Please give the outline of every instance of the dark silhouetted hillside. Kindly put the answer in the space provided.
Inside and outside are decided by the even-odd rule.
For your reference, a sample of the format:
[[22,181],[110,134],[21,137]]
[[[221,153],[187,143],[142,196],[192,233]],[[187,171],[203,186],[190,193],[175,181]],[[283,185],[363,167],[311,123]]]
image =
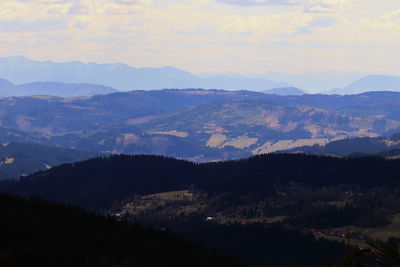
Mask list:
[[0,180],[9,179],[17,179],[23,175],[27,175],[41,170],[45,170],[64,163],[76,162],[103,155],[100,153],[76,150],[45,146],[36,144],[11,142],[12,143],[0,145]]
[[97,158],[77,163],[62,165],[43,172],[39,172],[23,178],[18,181],[0,182],[0,190],[24,196],[35,196],[59,202],[64,202],[96,210],[107,209],[114,203],[122,200],[134,194],[148,194],[193,188],[213,194],[229,193],[244,194],[253,193],[265,198],[276,194],[276,186],[294,183],[315,188],[341,185],[351,185],[366,189],[381,185],[388,186],[397,186],[400,182],[400,165],[398,160],[388,160],[378,157],[344,158],[297,154],[269,154],[242,160],[224,162],[197,164],[185,161],[162,157],[152,156],[134,156],[120,155],[103,158]]
[[128,225],[124,222],[118,222],[111,218],[107,218],[76,207],[71,207],[47,202],[37,199],[24,200],[17,197],[0,194],[0,233],[1,237],[0,252],[0,266],[9,267],[36,266],[61,267],[72,266],[76,267],[85,266],[111,267],[136,266],[245,266],[236,260],[223,257],[204,247],[189,241],[177,238],[168,233],[142,227],[138,224]]

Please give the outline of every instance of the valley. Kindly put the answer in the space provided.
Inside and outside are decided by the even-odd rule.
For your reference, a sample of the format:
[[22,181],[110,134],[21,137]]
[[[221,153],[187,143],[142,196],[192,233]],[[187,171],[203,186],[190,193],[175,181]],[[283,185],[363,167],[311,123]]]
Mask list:
[[22,176],[26,176],[34,172],[50,169],[50,168],[66,163],[76,162],[95,157],[106,156],[107,154],[61,148],[45,146],[37,144],[12,142],[10,143],[0,145],[0,180],[14,179],[18,179]]
[[[308,256],[297,260],[299,266],[320,266],[327,257],[339,257],[336,253],[344,253],[345,249],[339,241],[348,239],[336,236],[349,228],[351,244],[362,246],[374,238],[384,240],[398,236],[399,193],[398,188],[400,169],[399,160],[376,157],[336,157],[296,154],[270,154],[239,160],[200,164],[166,157],[117,155],[63,165],[22,178],[17,181],[0,181],[0,191],[18,195],[28,198],[33,196],[48,200],[75,205],[113,217],[118,220],[136,222],[169,231],[227,253],[232,253],[249,262],[266,264],[271,262],[272,258],[262,256],[261,249],[274,246],[280,256],[273,259],[284,265],[285,259],[277,239],[272,243],[262,244],[261,236],[269,237],[274,232],[286,237],[285,242],[293,238],[293,242],[304,242],[304,255],[309,255],[311,248],[321,241],[321,258]],[[240,246],[240,242],[251,242],[259,245],[250,253]],[[228,242],[220,235],[226,231],[236,235]],[[239,233],[247,233],[243,238]],[[330,253],[328,247],[335,248]]]
[[[169,266],[204,266],[204,264],[214,264],[218,266],[246,266],[245,263],[232,256],[227,256],[205,247],[195,242],[176,237],[169,233],[134,224],[129,225],[82,209],[35,199],[28,200],[0,193],[0,227],[0,231],[3,241],[0,245],[0,266],[58,266],[62,267],[73,266],[81,267],[86,266],[154,266],[158,265]],[[160,257],[154,257],[155,253]]]
[[[121,223],[146,225],[221,253],[224,262],[236,258],[253,266],[324,266],[327,260],[337,261],[349,251],[348,241],[353,248],[370,248],[370,242],[390,242],[400,237],[398,219],[400,203],[398,188],[400,144],[399,137],[400,121],[395,110],[400,99],[400,93],[382,92],[348,96],[309,95],[283,96],[246,91],[234,91],[191,89],[121,92],[97,96],[65,98],[49,96],[0,97],[0,135],[4,143],[0,148],[0,191],[28,199],[33,197],[86,209]],[[286,255],[289,241],[300,253],[290,252],[290,259]]]
[[[395,112],[400,94],[384,92],[350,96],[325,96],[321,95],[281,96],[245,91],[233,91],[189,89],[183,90],[137,91],[87,97],[70,98],[50,97],[17,97],[0,99],[0,125],[3,142],[19,141],[73,149],[108,153],[151,154],[171,156],[202,162],[248,157],[253,155],[283,151],[304,147],[325,146],[331,141],[352,138],[388,136],[400,130],[400,121]],[[348,153],[363,151],[353,150]]]
[[0,0],[0,267],[349,267],[400,267],[400,1],[396,0],[124,0]]

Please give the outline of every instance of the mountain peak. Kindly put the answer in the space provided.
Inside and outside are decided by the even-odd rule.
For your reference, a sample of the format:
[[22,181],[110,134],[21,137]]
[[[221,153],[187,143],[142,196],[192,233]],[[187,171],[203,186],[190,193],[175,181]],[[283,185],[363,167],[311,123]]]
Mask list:
[[329,91],[330,94],[334,94],[349,95],[359,94],[368,92],[387,91],[387,92],[391,91],[400,92],[400,76],[386,75],[371,74],[363,77],[351,83],[345,87],[341,89],[333,89]]
[[370,91],[400,91],[400,76],[378,75],[368,75],[352,83],[344,88],[346,93],[360,93]]
[[14,84],[9,81],[5,79],[0,78],[0,87],[14,87]]
[[276,82],[263,78],[236,78],[225,76],[204,78],[183,70],[170,66],[166,66],[159,68],[150,68],[148,67],[136,68],[120,63],[109,64],[85,63],[78,61],[65,62],[39,61],[30,60],[24,57],[12,57],[8,58],[0,58],[0,76],[13,82],[19,84],[24,84],[39,81],[52,81],[64,83],[81,83],[102,85],[118,89],[122,91],[173,88],[183,89],[184,88],[194,88],[236,90],[246,89],[247,90],[259,91],[271,88],[290,86],[289,84]]

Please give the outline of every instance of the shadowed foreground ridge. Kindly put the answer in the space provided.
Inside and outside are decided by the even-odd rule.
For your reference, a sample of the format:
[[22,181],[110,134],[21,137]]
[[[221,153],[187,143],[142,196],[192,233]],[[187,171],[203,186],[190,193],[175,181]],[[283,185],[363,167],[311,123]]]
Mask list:
[[66,164],[22,178],[18,181],[4,181],[0,183],[0,191],[28,197],[33,196],[55,201],[68,203],[98,211],[107,209],[114,203],[136,194],[142,195],[183,189],[193,188],[207,192],[212,195],[229,192],[239,194],[253,193],[264,197],[275,196],[274,186],[290,183],[296,183],[312,187],[336,186],[341,184],[355,186],[365,189],[383,185],[388,187],[400,185],[400,160],[388,160],[378,157],[344,158],[298,154],[269,154],[242,160],[212,163],[196,164],[191,162],[158,156],[139,156],[118,155],[109,157],[97,158],[73,164]]
[[239,262],[226,259],[199,245],[173,237],[171,234],[154,230],[150,228],[144,228],[137,224],[128,225],[124,222],[118,222],[113,219],[90,213],[80,208],[51,203],[37,199],[25,200],[5,194],[0,194],[0,233],[2,241],[0,245],[0,266],[60,266],[95,266],[100,267],[105,266],[109,267],[136,266],[243,266]]

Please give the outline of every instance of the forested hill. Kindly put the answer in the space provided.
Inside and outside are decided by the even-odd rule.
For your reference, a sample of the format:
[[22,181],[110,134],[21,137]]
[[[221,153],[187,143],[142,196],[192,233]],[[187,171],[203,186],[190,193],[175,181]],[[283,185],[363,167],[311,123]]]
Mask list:
[[328,143],[322,146],[318,145],[299,147],[287,150],[279,151],[276,153],[299,153],[329,155],[349,155],[354,153],[361,154],[380,154],[385,157],[384,151],[400,149],[399,135],[395,134],[390,137],[378,137],[374,138],[368,137],[349,139],[335,140]]
[[[198,161],[224,160],[240,158],[318,144],[323,147],[329,141],[349,138],[387,136],[399,131],[400,127],[399,105],[400,101],[400,93],[388,92],[379,92],[350,96],[309,95],[297,96],[281,96],[245,91],[233,91],[190,89],[179,90],[171,89],[165,90],[124,92],[90,97],[64,98],[44,96],[0,98],[0,136],[3,142],[26,142],[91,151],[125,154],[150,154],[170,156]],[[353,150],[349,153],[365,151]]]
[[204,247],[175,237],[168,233],[142,227],[137,224],[129,225],[123,222],[118,222],[113,219],[90,213],[82,209],[51,203],[36,199],[26,200],[0,193],[0,233],[1,237],[0,250],[0,267],[40,266],[44,267],[91,266],[101,267],[148,266],[244,266],[240,262],[223,257]]
[[0,180],[9,179],[16,179],[23,175],[26,175],[37,171],[49,169],[50,168],[61,164],[80,161],[102,155],[102,153],[54,147],[46,146],[37,144],[12,142],[8,144],[0,144]]
[[400,160],[387,160],[379,157],[343,158],[298,154],[269,154],[242,160],[224,162],[197,164],[175,159],[156,156],[134,156],[120,155],[103,158],[97,158],[73,164],[66,164],[22,178],[18,181],[7,181],[0,183],[0,191],[26,196],[35,196],[60,202],[66,202],[94,210],[101,210],[109,208],[113,203],[123,200],[135,194],[142,195],[177,190],[191,189],[203,191],[215,196],[221,193],[255,194],[265,198],[276,195],[278,186],[292,183],[313,188],[318,188],[329,186],[348,185],[363,189],[372,188],[376,186],[384,186],[388,187],[400,184]]

